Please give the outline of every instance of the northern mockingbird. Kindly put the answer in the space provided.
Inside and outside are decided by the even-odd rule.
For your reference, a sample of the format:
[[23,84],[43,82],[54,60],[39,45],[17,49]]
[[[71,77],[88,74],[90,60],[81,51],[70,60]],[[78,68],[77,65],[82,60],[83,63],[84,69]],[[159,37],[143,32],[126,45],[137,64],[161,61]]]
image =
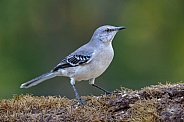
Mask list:
[[119,30],[125,29],[125,27],[123,26],[118,27],[107,25],[103,26],[102,26],[95,30],[95,31],[90,41],[86,44],[82,46],[72,53],[64,58],[60,63],[49,72],[44,74],[21,85],[20,88],[28,88],[36,85],[44,81],[57,76],[65,76],[70,78],[70,82],[72,86],[76,96],[77,97],[80,104],[84,104],[80,97],[76,89],[75,85],[75,81],[89,80],[89,84],[103,91],[107,94],[111,93],[110,92],[94,84],[96,78],[102,74],[108,67],[113,59],[114,53],[112,46],[112,41],[114,37]]

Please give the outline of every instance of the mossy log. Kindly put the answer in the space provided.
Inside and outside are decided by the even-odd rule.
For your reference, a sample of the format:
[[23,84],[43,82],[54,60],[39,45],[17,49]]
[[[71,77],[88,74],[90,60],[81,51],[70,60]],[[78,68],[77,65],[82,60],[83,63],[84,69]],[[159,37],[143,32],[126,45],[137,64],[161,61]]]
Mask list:
[[82,96],[82,99],[86,101],[86,105],[81,105],[75,102],[75,100],[71,100],[65,97],[49,96],[41,96],[41,97],[30,95],[17,95],[10,99],[4,99],[0,100],[0,121],[21,121],[25,122],[30,121],[42,121],[46,122],[65,121],[79,121],[77,122],[86,121],[111,121],[134,122],[184,122],[184,83],[179,83],[177,84],[161,84],[144,88],[140,90],[133,90],[122,88],[109,95],[95,96]]

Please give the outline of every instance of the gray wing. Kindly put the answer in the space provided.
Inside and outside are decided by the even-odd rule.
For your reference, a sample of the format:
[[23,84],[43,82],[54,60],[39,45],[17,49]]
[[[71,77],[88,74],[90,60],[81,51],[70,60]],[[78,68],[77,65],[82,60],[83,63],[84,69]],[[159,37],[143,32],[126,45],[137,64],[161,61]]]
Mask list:
[[55,72],[53,71],[58,71],[60,69],[71,67],[75,67],[80,65],[82,64],[89,63],[91,61],[94,54],[92,51],[91,53],[85,54],[84,53],[80,54],[76,54],[70,55],[63,59],[52,71]]

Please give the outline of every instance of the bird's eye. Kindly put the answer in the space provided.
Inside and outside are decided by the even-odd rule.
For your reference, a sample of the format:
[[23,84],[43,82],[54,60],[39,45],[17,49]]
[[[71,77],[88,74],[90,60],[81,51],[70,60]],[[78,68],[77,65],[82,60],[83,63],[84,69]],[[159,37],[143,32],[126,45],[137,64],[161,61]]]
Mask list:
[[104,31],[108,32],[112,31],[108,28]]

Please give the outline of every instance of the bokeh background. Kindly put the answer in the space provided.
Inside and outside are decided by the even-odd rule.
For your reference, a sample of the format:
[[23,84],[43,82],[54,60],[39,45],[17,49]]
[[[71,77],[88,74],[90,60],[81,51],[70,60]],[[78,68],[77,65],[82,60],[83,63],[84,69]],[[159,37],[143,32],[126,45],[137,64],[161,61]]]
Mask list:
[[[29,89],[20,89],[20,84],[51,70],[56,65],[66,56],[77,48],[89,41],[95,29],[100,26],[108,24],[117,26],[122,25],[128,28],[119,32],[113,40],[113,45],[115,52],[115,56],[113,61],[108,69],[103,75],[96,79],[97,84],[110,91],[118,89],[122,86],[132,89],[139,89],[143,87],[156,84],[159,82],[165,83],[166,81],[173,82],[183,81],[184,77],[184,1],[182,0],[129,0],[82,0],[78,1],[66,0],[0,0],[0,98],[11,98],[13,94],[30,93],[37,95],[56,95],[65,96],[69,98],[75,98],[74,93],[69,81],[69,78],[59,77],[49,80]],[[91,86],[86,82],[77,82],[76,86],[80,95],[100,95],[102,92]]]

